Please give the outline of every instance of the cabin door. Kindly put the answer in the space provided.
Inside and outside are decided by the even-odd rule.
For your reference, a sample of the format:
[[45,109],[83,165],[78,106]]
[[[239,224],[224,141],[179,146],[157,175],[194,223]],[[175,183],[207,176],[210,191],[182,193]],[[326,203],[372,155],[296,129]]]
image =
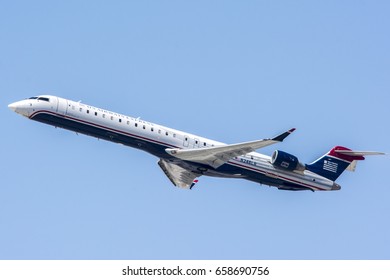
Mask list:
[[65,99],[61,98],[57,98],[58,102],[57,109],[57,113],[61,114],[62,115],[66,115],[67,113],[68,105],[68,101]]

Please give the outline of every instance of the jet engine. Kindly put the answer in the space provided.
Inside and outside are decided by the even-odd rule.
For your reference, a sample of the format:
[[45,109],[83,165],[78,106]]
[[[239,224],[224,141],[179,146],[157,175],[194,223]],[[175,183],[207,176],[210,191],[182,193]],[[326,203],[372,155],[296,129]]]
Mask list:
[[305,170],[305,165],[299,162],[298,158],[295,156],[285,152],[277,150],[276,149],[272,155],[271,162],[272,166],[290,171],[298,170],[301,171]]

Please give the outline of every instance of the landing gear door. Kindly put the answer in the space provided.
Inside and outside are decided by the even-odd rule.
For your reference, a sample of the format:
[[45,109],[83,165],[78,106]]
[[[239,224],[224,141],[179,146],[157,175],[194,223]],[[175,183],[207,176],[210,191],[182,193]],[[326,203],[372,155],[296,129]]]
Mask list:
[[59,114],[65,115],[67,114],[68,102],[66,99],[60,98],[56,98],[58,99],[57,112]]

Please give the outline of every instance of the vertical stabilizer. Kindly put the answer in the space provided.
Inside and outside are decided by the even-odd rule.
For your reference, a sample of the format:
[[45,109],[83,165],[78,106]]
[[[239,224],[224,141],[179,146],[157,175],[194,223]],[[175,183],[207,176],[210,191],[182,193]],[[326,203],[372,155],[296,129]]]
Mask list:
[[361,152],[353,151],[347,148],[341,146],[337,146],[332,148],[329,152],[318,159],[312,163],[306,165],[306,169],[324,177],[334,181],[340,176],[345,169],[350,168],[350,170],[354,170],[356,166],[356,161],[365,159],[363,155],[374,153],[372,152]]

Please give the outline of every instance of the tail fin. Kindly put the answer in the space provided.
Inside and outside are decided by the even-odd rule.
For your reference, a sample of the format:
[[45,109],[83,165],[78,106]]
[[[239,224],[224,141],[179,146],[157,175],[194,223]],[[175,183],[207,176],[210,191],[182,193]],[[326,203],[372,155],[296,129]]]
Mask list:
[[372,155],[381,154],[383,153],[371,152],[357,151],[353,151],[347,148],[341,146],[337,146],[332,148],[329,152],[310,164],[306,164],[306,169],[331,180],[335,181],[342,173],[347,168],[352,171],[355,169],[357,159],[358,160],[365,160],[364,155]]

